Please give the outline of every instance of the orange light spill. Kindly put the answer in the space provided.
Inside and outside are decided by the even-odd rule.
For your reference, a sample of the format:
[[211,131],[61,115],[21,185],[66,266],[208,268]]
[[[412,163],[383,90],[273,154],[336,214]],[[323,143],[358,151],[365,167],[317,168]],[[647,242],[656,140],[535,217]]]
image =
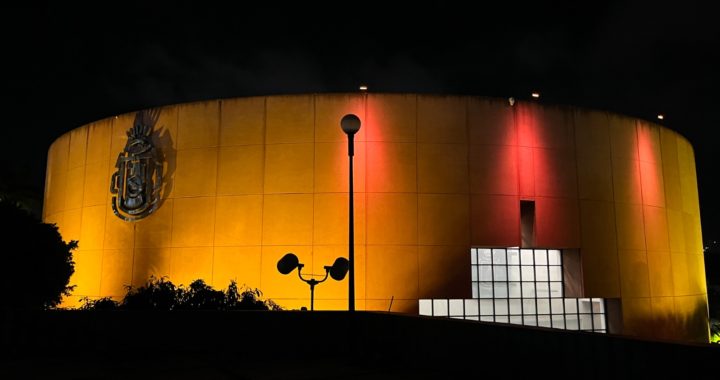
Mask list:
[[637,127],[638,143],[638,154],[640,170],[640,182],[642,194],[643,204],[661,207],[665,207],[662,172],[660,166],[659,136],[654,129],[645,124],[639,124]]

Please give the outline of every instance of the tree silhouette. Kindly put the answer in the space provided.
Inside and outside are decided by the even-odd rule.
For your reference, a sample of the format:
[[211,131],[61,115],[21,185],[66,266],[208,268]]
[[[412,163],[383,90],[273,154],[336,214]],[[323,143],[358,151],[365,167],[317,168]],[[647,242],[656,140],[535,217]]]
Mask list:
[[0,285],[3,293],[0,297],[0,308],[46,309],[57,306],[64,295],[69,295],[74,286],[68,286],[70,277],[74,271],[74,263],[72,259],[72,252],[77,246],[77,241],[64,242],[56,226],[41,222],[9,200],[0,198],[0,245],[0,262],[4,272],[0,276]]

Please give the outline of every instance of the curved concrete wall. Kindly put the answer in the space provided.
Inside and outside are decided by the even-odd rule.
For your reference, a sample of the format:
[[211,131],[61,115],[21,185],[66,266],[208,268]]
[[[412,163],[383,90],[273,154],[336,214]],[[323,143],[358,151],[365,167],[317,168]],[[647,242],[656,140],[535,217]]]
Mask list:
[[[81,296],[123,296],[126,284],[141,285],[150,275],[167,276],[177,284],[200,278],[217,287],[225,287],[231,279],[259,289],[282,305],[293,308],[308,304],[309,288],[293,274],[285,277],[276,271],[276,261],[287,252],[297,253],[307,272],[320,273],[339,256],[347,254],[347,141],[338,124],[344,113],[356,113],[364,123],[356,138],[355,175],[357,308],[388,311],[417,312],[417,298],[470,298],[469,247],[520,246],[520,200],[535,200],[535,247],[580,249],[584,296],[621,299],[623,333],[691,340],[707,341],[707,306],[694,157],[691,145],[675,132],[647,122],[604,112],[518,103],[511,107],[503,100],[468,97],[366,94],[338,94],[241,98],[162,107],[153,138],[166,160],[161,207],[147,219],[127,223],[113,215],[108,188],[118,154],[123,150],[135,114],[127,114],[83,126],[58,138],[49,149],[44,220],[58,225],[65,239],[80,240],[73,283],[78,286],[66,304],[74,305]],[[347,308],[347,281],[329,281],[315,288],[317,309]]]

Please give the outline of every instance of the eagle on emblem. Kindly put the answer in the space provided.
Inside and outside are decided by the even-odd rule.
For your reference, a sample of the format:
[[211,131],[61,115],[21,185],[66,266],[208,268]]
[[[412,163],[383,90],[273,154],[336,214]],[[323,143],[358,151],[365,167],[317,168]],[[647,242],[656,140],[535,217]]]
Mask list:
[[112,206],[114,214],[126,221],[136,221],[146,217],[156,210],[159,205],[163,165],[151,140],[153,129],[159,118],[160,110],[147,110],[136,113],[133,125],[126,133],[128,137],[124,150],[119,154],[115,165],[116,169],[112,176],[110,190],[112,197]]

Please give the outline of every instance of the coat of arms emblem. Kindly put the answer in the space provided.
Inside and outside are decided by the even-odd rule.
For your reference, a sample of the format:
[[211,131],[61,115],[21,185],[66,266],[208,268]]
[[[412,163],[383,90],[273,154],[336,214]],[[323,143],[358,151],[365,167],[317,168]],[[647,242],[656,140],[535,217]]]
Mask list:
[[128,140],[123,151],[119,155],[116,162],[116,170],[111,179],[112,207],[115,215],[126,221],[136,221],[146,217],[156,210],[159,204],[163,165],[158,158],[158,154],[151,140],[151,134],[159,116],[159,110],[141,111],[136,114],[133,125],[127,132]]

